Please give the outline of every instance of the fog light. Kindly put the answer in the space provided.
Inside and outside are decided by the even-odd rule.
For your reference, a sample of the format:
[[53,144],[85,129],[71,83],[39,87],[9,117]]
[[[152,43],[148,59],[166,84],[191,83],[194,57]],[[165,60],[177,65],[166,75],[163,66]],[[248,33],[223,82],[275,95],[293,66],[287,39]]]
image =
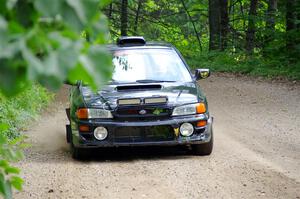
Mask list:
[[191,136],[193,134],[194,130],[194,128],[192,124],[190,123],[183,123],[180,127],[180,132],[182,136]]
[[97,127],[94,131],[94,137],[98,140],[103,140],[107,137],[108,133],[107,129],[101,126],[102,127]]

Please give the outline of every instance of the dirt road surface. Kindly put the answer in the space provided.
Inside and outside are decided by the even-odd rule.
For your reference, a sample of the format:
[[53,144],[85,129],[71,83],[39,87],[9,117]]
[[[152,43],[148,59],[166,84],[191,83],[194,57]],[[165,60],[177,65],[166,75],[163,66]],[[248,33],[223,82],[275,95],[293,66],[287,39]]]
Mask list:
[[65,88],[60,92],[55,102],[38,122],[34,122],[27,134],[32,147],[25,151],[26,159],[18,164],[22,170],[22,175],[25,180],[24,191],[14,193],[14,198],[163,198],[285,198],[300,199],[300,86],[292,83],[267,82],[262,80],[218,74],[199,82],[208,98],[210,112],[214,117],[215,148],[211,156],[201,157],[191,155],[186,149],[178,148],[122,148],[115,150],[109,150],[93,151],[93,157],[87,161],[81,162],[73,160],[65,140],[65,124],[67,120],[63,109],[67,106],[67,93]]

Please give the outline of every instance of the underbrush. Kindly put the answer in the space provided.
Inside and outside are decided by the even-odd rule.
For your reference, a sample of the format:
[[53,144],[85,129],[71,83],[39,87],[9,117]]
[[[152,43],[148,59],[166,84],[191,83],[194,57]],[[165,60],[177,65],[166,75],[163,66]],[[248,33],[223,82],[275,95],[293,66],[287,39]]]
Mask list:
[[6,134],[4,135],[10,139],[16,138],[20,135],[20,131],[26,130],[29,122],[36,119],[42,108],[46,106],[53,97],[53,94],[49,92],[44,88],[38,85],[33,85],[26,89],[18,95],[10,98],[5,98],[0,92],[0,124],[7,124],[7,130],[0,132]]
[[38,114],[42,111],[40,110],[47,105],[54,96],[44,88],[38,85],[33,85],[26,89],[18,95],[14,97],[6,98],[0,92],[0,194],[5,198],[12,198],[12,187],[20,191],[22,188],[23,180],[20,176],[20,169],[11,165],[22,159],[23,155],[22,150],[27,146],[24,142],[24,136],[22,136],[20,132],[26,130],[29,122],[37,118]]
[[224,72],[238,73],[256,76],[262,76],[268,78],[276,78],[280,77],[287,78],[291,80],[300,80],[300,61],[295,61],[291,62],[287,57],[277,57],[267,58],[260,56],[256,56],[254,55],[250,57],[245,55],[244,53],[217,52],[204,52],[199,55],[194,57],[186,57],[189,64],[192,69],[199,68],[208,68],[213,71]]

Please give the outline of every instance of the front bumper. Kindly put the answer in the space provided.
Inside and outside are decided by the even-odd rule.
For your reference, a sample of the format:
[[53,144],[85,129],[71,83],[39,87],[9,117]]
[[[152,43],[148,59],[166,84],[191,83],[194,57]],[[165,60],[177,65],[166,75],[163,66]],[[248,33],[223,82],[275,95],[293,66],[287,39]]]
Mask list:
[[[172,118],[168,120],[156,121],[123,122],[109,121],[95,121],[97,120],[80,121],[77,125],[73,123],[71,131],[72,142],[75,147],[82,148],[114,147],[121,146],[145,146],[168,145],[177,145],[200,144],[209,142],[211,138],[213,118],[211,117],[208,118],[204,115],[198,115],[192,117]],[[194,124],[198,121],[203,119],[207,119],[207,125],[203,127],[194,127],[194,132],[191,136],[187,137],[181,136],[179,132],[179,128],[182,123],[187,122]],[[167,135],[162,139],[149,139],[149,137],[144,136],[146,129],[150,130],[154,128],[170,129],[166,134]],[[105,140],[101,141],[95,139],[93,135],[93,129],[99,126],[103,126],[108,129],[109,135]],[[140,137],[135,135],[123,137],[116,137],[119,128],[127,129],[124,131],[135,131],[142,132]],[[79,132],[77,127],[79,125],[88,125],[92,131],[89,132]]]

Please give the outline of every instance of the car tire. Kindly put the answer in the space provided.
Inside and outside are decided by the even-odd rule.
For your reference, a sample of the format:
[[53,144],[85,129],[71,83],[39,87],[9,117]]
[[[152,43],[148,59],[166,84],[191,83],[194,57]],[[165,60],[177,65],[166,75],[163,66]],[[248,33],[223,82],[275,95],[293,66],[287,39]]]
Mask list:
[[192,150],[194,155],[204,156],[209,155],[212,153],[213,147],[213,132],[211,132],[211,138],[209,142],[202,144],[198,144],[192,145]]
[[76,160],[86,160],[84,159],[88,156],[87,155],[86,149],[79,148],[75,147],[72,143],[71,145],[71,150],[72,158]]
[[71,136],[72,132],[71,131],[71,125],[66,125],[66,137],[67,143],[70,143],[71,141]]
[[71,131],[71,127],[70,124],[68,128],[67,126],[67,142],[68,140],[70,144],[70,148],[71,154],[73,159],[78,160],[85,160],[86,157],[87,159],[88,152],[87,154],[87,149],[83,148],[79,148],[74,146],[73,141],[72,133]]

